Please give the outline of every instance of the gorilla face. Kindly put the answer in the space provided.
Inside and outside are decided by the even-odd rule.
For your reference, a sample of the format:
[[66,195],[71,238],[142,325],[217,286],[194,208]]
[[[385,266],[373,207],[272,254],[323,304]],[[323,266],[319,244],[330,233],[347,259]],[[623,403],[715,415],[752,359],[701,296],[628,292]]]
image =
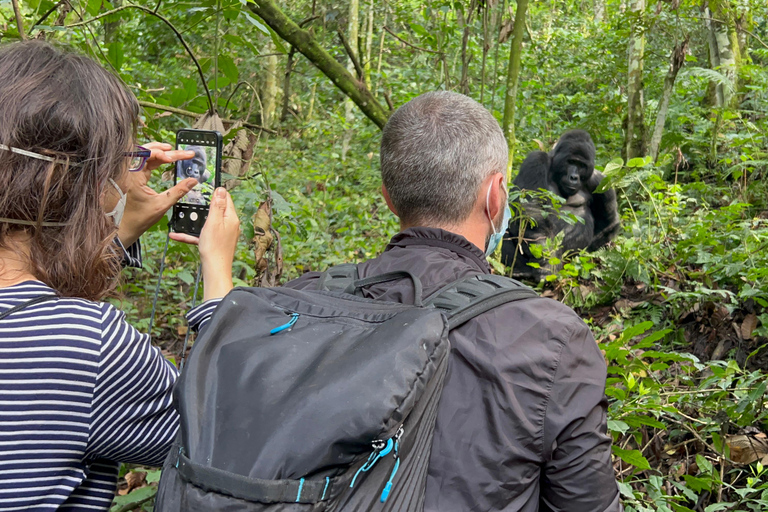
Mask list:
[[206,170],[206,166],[207,160],[205,152],[203,148],[199,146],[189,146],[185,149],[195,152],[195,156],[189,160],[178,161],[178,167],[177,174],[180,179],[194,178],[201,184],[207,181],[210,177],[210,172]]
[[551,167],[552,177],[562,197],[567,198],[581,191],[592,176],[594,169],[595,147],[588,133],[581,130],[573,130],[563,134],[554,150]]

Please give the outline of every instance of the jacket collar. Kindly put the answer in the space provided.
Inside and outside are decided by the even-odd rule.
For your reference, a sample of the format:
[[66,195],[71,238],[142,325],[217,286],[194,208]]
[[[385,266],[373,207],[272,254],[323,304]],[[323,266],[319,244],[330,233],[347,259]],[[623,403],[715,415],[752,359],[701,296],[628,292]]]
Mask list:
[[447,249],[455,253],[463,256],[467,258],[477,266],[478,270],[484,273],[490,273],[491,269],[483,252],[476,246],[462,236],[439,228],[423,227],[419,226],[405,229],[393,237],[387,246],[385,252],[395,247],[404,247],[417,245]]

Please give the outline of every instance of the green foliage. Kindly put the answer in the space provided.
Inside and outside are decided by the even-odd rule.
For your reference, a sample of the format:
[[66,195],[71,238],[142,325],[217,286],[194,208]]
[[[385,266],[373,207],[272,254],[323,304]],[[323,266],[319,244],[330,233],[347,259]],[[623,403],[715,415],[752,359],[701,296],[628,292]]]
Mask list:
[[[588,130],[596,142],[598,167],[608,176],[601,186],[618,190],[624,230],[611,246],[598,252],[556,255],[562,236],[535,249],[557,271],[539,286],[577,308],[592,325],[608,362],[609,427],[621,493],[627,511],[767,510],[768,478],[763,465],[730,463],[727,437],[748,428],[766,431],[765,374],[759,363],[768,333],[768,238],[765,177],[768,166],[768,51],[764,46],[768,24],[764,4],[753,0],[732,3],[744,45],[737,81],[709,63],[709,42],[698,1],[649,3],[642,21],[646,39],[644,96],[649,130],[656,115],[672,46],[687,37],[691,48],[675,84],[658,161],[623,157],[629,17],[621,0],[530,3],[516,110],[517,166],[528,151],[549,148],[566,128]],[[236,284],[251,284],[256,276],[250,219],[259,203],[271,197],[284,255],[284,280],[342,262],[365,260],[381,251],[399,225],[379,196],[378,130],[359,114],[347,122],[342,93],[307,60],[295,53],[284,119],[272,126],[279,134],[260,133],[248,171],[232,194],[243,219],[243,238],[236,255]],[[57,3],[51,0],[22,1],[25,31],[76,47],[115,71],[140,100],[160,105],[142,112],[141,139],[173,141],[173,132],[194,123],[188,113],[204,113],[210,106],[204,83],[222,117],[264,124],[270,54],[279,54],[275,76],[281,88],[290,48],[248,8],[250,0],[148,1],[134,4],[157,12],[179,32],[197,60],[202,73],[167,22],[126,2],[76,1],[63,20],[66,26],[102,15],[121,4],[123,9],[76,28],[59,26],[58,11],[32,28]],[[396,106],[424,92],[443,88],[466,92],[502,119],[509,38],[514,3],[505,1],[395,0],[373,3],[374,29],[366,84],[382,103],[386,94]],[[198,257],[194,247],[170,243],[152,336],[176,360],[187,329],[182,313],[191,307]],[[168,226],[164,220],[143,236],[144,270],[124,272],[115,302],[139,329],[147,329]],[[333,57],[346,64],[347,58],[336,33],[347,28],[348,2],[298,0],[281,3],[287,15],[304,26]],[[734,326],[750,335],[712,362],[697,352],[692,331],[716,339],[725,337],[724,331],[709,332],[705,321],[717,307],[725,310],[730,336]],[[149,511],[157,474],[149,473],[146,486],[116,499],[113,511],[135,503]],[[0,2],[0,37],[4,42],[19,38],[10,2]],[[712,91],[719,84],[734,91],[739,105],[720,109],[712,107]],[[361,39],[356,46],[364,54],[368,2],[361,2]],[[553,215],[580,222],[560,210],[561,200],[550,196]],[[754,315],[754,330],[739,323],[747,312]],[[351,134],[351,147],[343,160],[343,138]],[[152,184],[159,189],[171,185],[157,177]],[[274,100],[281,118],[282,91]],[[408,45],[383,31],[384,24]],[[509,271],[493,260],[495,272]]]

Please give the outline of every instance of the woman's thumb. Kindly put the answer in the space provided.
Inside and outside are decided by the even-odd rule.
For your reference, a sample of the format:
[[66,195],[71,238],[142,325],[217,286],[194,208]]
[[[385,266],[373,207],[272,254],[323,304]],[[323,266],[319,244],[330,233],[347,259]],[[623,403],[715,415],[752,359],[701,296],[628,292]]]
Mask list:
[[214,208],[222,215],[224,214],[227,208],[228,201],[227,198],[227,192],[224,187],[220,187],[215,190],[212,204],[212,208]]

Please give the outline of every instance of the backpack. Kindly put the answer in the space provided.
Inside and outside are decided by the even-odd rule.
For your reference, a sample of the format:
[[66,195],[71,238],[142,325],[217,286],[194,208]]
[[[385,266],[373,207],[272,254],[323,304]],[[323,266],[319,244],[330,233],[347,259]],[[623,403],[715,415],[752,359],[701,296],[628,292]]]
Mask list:
[[[174,401],[180,415],[180,431],[164,465],[155,507],[157,512],[416,511],[423,510],[428,465],[437,411],[448,364],[450,330],[499,305],[537,295],[533,290],[511,279],[494,275],[473,275],[447,285],[423,301],[420,280],[404,270],[358,280],[356,265],[340,265],[322,273],[317,291],[285,288],[236,288],[222,300],[196,342],[174,390]],[[362,287],[405,278],[412,280],[417,304],[411,305],[361,298]]]

